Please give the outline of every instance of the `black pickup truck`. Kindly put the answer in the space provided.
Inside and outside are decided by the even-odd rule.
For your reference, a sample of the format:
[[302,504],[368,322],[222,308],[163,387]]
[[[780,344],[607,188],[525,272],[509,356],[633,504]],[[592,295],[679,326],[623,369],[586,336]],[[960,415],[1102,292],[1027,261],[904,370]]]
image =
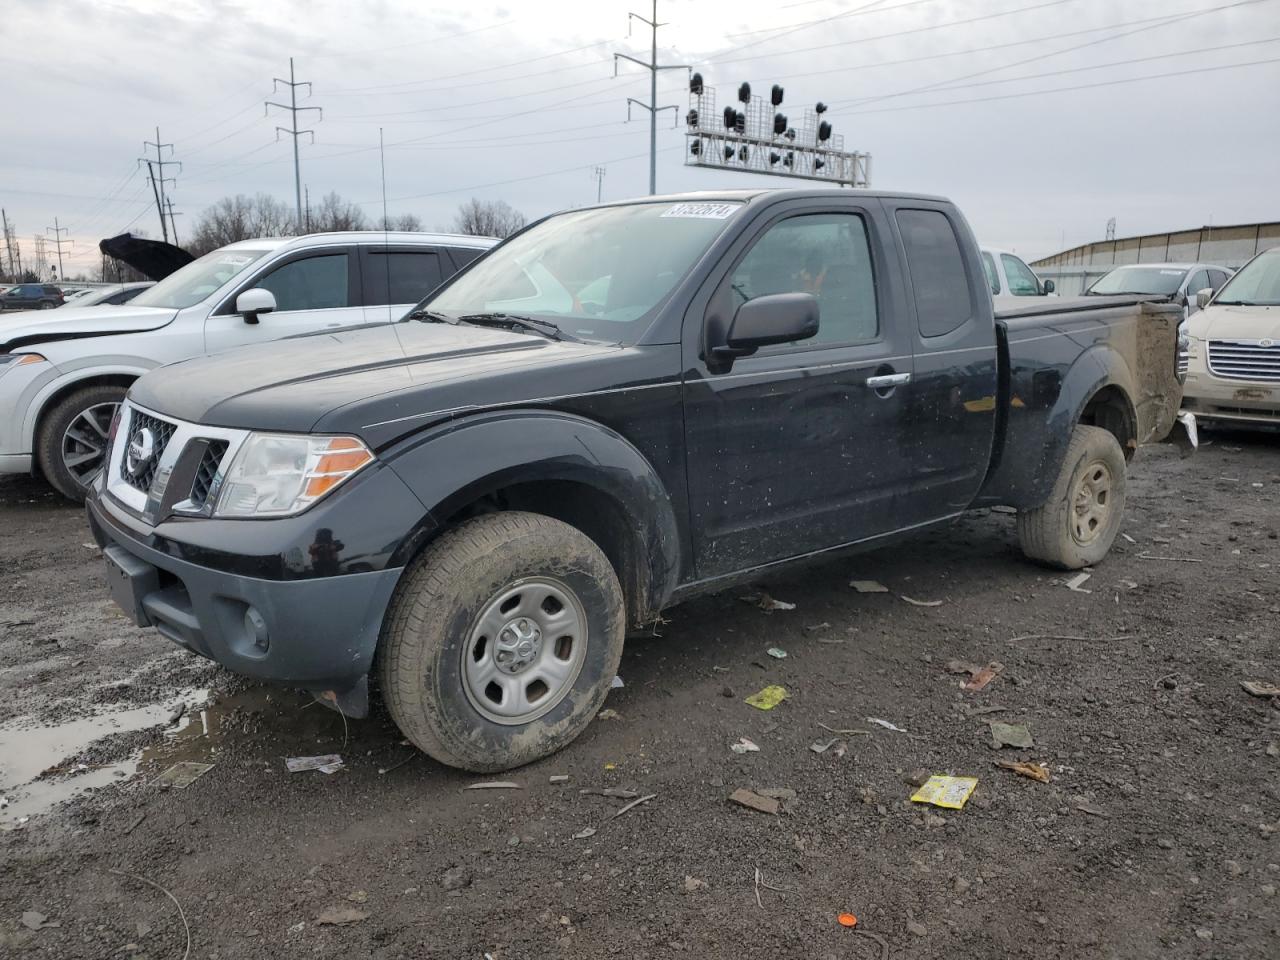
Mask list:
[[137,622],[242,674],[305,688],[351,716],[365,713],[371,674],[401,730],[426,753],[457,767],[486,772],[523,764],[569,744],[599,709],[616,671],[626,633],[682,599],[844,548],[871,548],[991,504],[1016,507],[1019,538],[1028,557],[1067,569],[1101,561],[1114,539],[1124,506],[1127,463],[1139,446],[1173,434],[1180,398],[1176,309],[1129,299],[1045,302],[996,318],[976,244],[960,212],[943,198],[853,191],[784,190],[652,198],[561,213],[534,223],[445,284],[402,321],[284,340],[162,367],[134,383],[113,429],[110,457],[86,504],[115,598]]

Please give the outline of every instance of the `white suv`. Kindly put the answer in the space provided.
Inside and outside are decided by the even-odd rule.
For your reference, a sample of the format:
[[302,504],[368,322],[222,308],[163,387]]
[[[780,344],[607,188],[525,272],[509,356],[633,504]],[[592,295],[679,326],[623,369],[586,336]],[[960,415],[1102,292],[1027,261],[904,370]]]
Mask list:
[[498,242],[488,238],[413,233],[353,232],[243,241],[228,245],[184,266],[123,306],[64,309],[0,319],[0,473],[29,473],[35,466],[63,494],[77,501],[101,468],[112,418],[132,381],[152,368],[207,353],[325,329],[397,321],[426,294]]

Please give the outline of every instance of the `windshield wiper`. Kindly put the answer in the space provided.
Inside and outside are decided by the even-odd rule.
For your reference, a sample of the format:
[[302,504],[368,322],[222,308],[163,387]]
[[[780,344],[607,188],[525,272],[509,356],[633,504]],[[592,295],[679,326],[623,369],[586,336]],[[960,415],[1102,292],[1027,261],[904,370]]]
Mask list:
[[427,322],[446,323],[452,325],[458,325],[458,319],[447,314],[425,309],[415,309],[407,315],[405,319],[412,319]]
[[543,335],[552,340],[575,340],[579,339],[569,335],[553,322],[520,315],[501,312],[488,312],[460,316],[457,320],[476,325],[523,329]]
[[1218,300],[1213,302],[1213,305],[1233,305],[1256,306],[1263,305],[1268,306],[1277,305],[1277,302],[1269,302],[1245,300]]

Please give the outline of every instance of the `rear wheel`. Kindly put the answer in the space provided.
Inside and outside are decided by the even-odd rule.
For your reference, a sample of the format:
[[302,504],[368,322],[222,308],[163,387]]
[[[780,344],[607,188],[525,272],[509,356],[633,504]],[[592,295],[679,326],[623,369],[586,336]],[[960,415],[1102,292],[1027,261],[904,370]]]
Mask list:
[[51,309],[56,308],[57,304],[51,301],[41,301],[38,309]]
[[98,476],[106,462],[110,424],[127,392],[127,387],[112,385],[98,385],[83,388],[72,393],[45,414],[37,438],[37,459],[43,474],[53,487],[65,496],[77,502],[84,500],[87,489]]
[[1118,440],[1106,429],[1078,424],[1074,430],[1060,472],[1048,501],[1040,508],[1019,512],[1017,523],[1020,543],[1025,556],[1065,569],[1076,569],[1099,562],[1105,557],[1118,533],[1123,517],[1126,489],[1126,461]]
[[600,548],[576,528],[536,513],[506,512],[474,518],[442,536],[406,571],[383,628],[377,671],[389,712],[404,734],[422,750],[447,765],[478,772],[498,771],[529,763],[565,747],[587,726],[606,697],[621,656],[625,622],[623,595],[615,572]]

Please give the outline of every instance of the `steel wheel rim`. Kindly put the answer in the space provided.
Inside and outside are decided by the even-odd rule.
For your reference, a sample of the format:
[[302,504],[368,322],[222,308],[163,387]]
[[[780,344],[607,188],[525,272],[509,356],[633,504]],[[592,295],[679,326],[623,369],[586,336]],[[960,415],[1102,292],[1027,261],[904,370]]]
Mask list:
[[62,461],[65,468],[81,486],[88,487],[102,470],[107,453],[110,425],[120,405],[117,401],[92,405],[78,413],[65,430],[62,440]]
[[570,692],[585,660],[588,638],[586,611],[574,591],[561,581],[551,577],[529,577],[510,583],[487,601],[473,622],[462,652],[463,687],[472,706],[488,720],[505,726],[531,723],[554,709]]
[[1100,459],[1088,463],[1078,479],[1072,501],[1071,528],[1073,539],[1082,546],[1090,545],[1101,536],[1107,525],[1111,510],[1114,478],[1110,467]]

